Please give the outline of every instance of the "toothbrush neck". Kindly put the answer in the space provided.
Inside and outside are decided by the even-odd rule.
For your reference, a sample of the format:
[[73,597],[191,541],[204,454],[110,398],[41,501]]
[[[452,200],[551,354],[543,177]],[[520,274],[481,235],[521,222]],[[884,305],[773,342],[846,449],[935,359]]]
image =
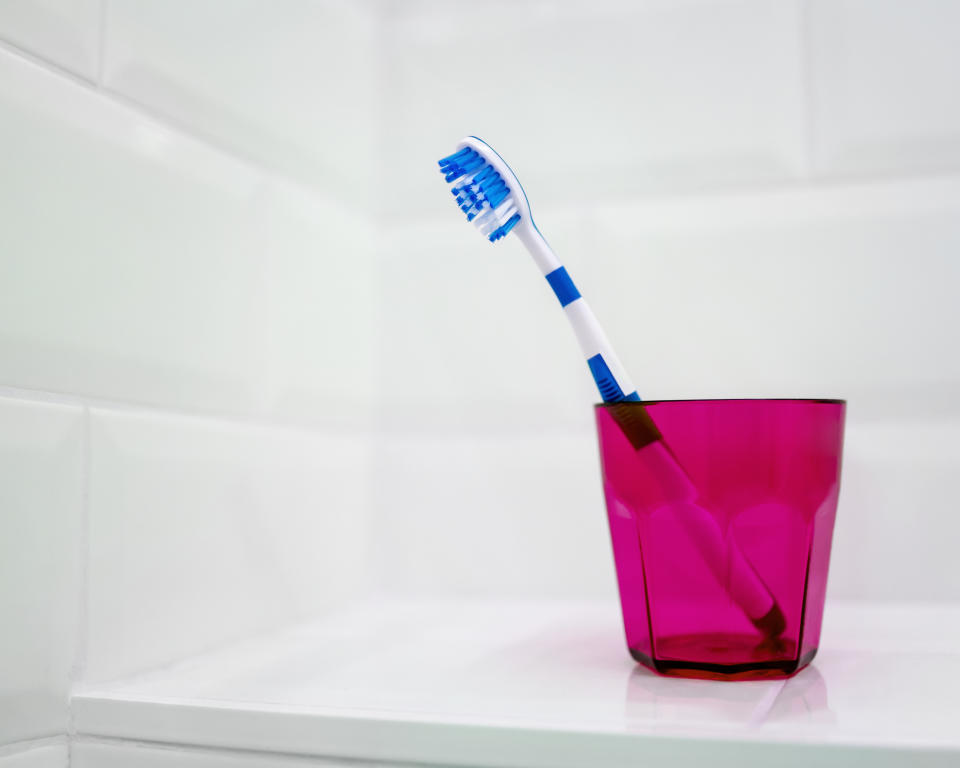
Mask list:
[[535,261],[542,274],[547,275],[561,266],[561,262],[542,236],[531,223],[524,222],[514,230]]

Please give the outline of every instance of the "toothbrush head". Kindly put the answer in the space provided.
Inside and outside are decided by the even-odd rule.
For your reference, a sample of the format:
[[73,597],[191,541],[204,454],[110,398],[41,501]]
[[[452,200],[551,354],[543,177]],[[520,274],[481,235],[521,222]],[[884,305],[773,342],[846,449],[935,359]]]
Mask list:
[[513,172],[502,158],[487,144],[476,137],[470,136],[459,143],[456,152],[439,161],[440,171],[447,183],[452,184],[451,192],[454,196],[459,207],[489,241],[494,242],[502,238],[519,225],[533,225],[529,204],[522,187]]

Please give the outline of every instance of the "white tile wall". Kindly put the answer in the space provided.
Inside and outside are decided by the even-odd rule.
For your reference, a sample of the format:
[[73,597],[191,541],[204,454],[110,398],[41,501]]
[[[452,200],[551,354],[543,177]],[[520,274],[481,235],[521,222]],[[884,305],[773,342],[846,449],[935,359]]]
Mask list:
[[104,80],[105,86],[232,150],[279,169],[293,177],[359,200],[367,199],[378,166],[372,151],[378,122],[376,80],[380,69],[376,18],[369,3],[346,0],[286,0],[280,13],[275,3],[264,0],[225,3],[218,0],[173,4],[158,0],[121,0],[108,3],[105,36]]
[[476,134],[489,141],[510,160],[536,204],[571,203],[636,194],[791,179],[804,170],[803,87],[799,4],[788,0],[691,0],[637,3],[620,0],[515,3],[505,0],[486,4],[482,15],[457,4],[424,1],[387,5],[390,16],[385,44],[389,63],[384,83],[387,186],[383,206],[388,213],[435,210],[436,164],[463,135]]
[[890,0],[811,0],[809,31],[816,170],[821,174],[936,173],[960,170],[960,47],[956,33],[960,25],[960,6],[950,0],[918,0],[907,3]]
[[[0,334],[0,382],[17,386],[225,413],[254,413],[299,419],[301,410],[313,420],[365,422],[372,376],[373,301],[368,224],[337,201],[312,196],[250,168],[102,96],[0,50],[0,142],[18,149],[5,158],[0,204],[6,213],[0,235]],[[327,375],[335,360],[338,376]]]
[[947,180],[737,196],[728,198],[628,204],[597,209],[590,239],[594,256],[585,266],[620,352],[643,396],[650,398],[757,396],[850,398],[852,414],[877,418],[958,415],[960,359],[946,351],[960,348],[960,307],[954,297],[960,276],[960,182]]
[[89,627],[86,680],[104,680],[163,663],[243,636],[310,616],[346,598],[364,586],[368,444],[361,437],[269,428],[162,414],[125,413],[96,409],[92,412],[89,568]]
[[[959,415],[960,359],[943,351],[960,347],[960,307],[953,296],[960,277],[960,182],[946,180],[730,196],[635,202],[595,207],[575,216],[548,210],[539,223],[605,326],[644,398],[763,396],[850,398],[854,414],[875,418]],[[383,328],[381,340],[384,369],[395,383],[384,396],[386,424],[417,429],[587,428],[596,394],[573,337],[549,289],[517,240],[489,245],[465,222],[437,220],[387,231],[383,251]]]
[[372,562],[382,589],[389,594],[411,594],[428,597],[480,597],[568,599],[601,597],[615,600],[616,590],[599,475],[599,461],[593,434],[519,434],[398,437],[385,439],[376,447],[374,467],[378,522],[372,532]]
[[49,743],[45,740],[41,743],[32,743],[26,746],[14,745],[14,749],[7,751],[0,746],[0,768],[67,768],[69,764],[68,748],[66,743]]
[[960,571],[957,567],[955,550],[960,531],[960,519],[956,514],[956,479],[960,470],[960,417],[929,422],[896,421],[876,423],[851,422],[846,432],[842,488],[831,561],[830,595],[842,598],[918,601],[960,601]]
[[101,4],[106,0],[5,0],[0,5],[0,39],[88,80],[94,81],[98,78],[100,47]]
[[[595,435],[585,432],[566,435],[432,436],[386,439],[376,453],[377,526],[372,533],[372,564],[384,592],[432,597],[496,597],[613,599],[616,595],[599,475]],[[960,601],[960,572],[951,553],[960,531],[951,501],[960,464],[955,446],[960,443],[960,419],[935,422],[896,420],[881,422],[852,418],[848,421],[842,487],[829,580],[830,597],[859,600]]]
[[266,263],[262,274],[266,316],[259,332],[265,359],[259,372],[263,388],[261,399],[268,415],[289,423],[346,427],[369,426],[376,412],[376,399],[385,386],[376,349],[381,323],[379,304],[376,240],[370,217],[330,198],[311,196],[279,181],[265,183],[255,202],[253,246]]
[[[512,238],[493,246],[467,223],[442,190],[438,205],[450,216],[386,229],[383,235],[380,258],[382,317],[380,348],[383,380],[388,383],[381,394],[382,424],[390,430],[508,430],[542,428],[561,423],[588,424],[592,379],[550,289],[519,242]],[[574,210],[547,211],[540,222],[557,251],[571,256],[571,270],[584,249],[584,217]]]
[[0,745],[64,732],[67,719],[67,700],[75,654],[80,590],[80,545],[82,486],[83,415],[81,408],[24,402],[0,397]]

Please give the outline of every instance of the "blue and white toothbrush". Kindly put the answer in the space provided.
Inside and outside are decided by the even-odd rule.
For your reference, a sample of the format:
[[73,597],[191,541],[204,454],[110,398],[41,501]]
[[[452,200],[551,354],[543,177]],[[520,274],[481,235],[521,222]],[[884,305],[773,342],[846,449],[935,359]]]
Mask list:
[[[620,403],[641,401],[638,394],[589,306],[534,223],[526,195],[516,176],[500,155],[479,138],[470,136],[460,142],[455,153],[439,161],[440,169],[462,211],[492,243],[514,231],[524,244],[553,290],[570,322],[604,403]],[[661,484],[675,514],[719,583],[727,587],[731,596],[751,622],[769,638],[777,638],[785,629],[785,618],[775,599],[759,575],[732,540],[728,542],[712,513],[700,505],[698,489],[667,445],[643,407],[614,405],[611,414],[636,450],[643,450],[646,460]]]
[[457,152],[438,162],[447,182],[453,184],[451,191],[465,214],[491,242],[496,242],[512,231],[516,233],[531,255],[557,297],[571,325],[604,402],[640,401],[639,396],[592,311],[555,254],[535,225],[524,190],[508,165],[491,147],[478,138],[471,136],[460,142]]

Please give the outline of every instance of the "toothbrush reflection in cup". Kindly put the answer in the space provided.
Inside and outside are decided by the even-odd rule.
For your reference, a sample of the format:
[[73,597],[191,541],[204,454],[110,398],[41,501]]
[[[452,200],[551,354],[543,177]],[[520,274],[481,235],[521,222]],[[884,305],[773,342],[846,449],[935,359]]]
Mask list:
[[[726,536],[716,516],[702,504],[697,487],[672,452],[647,411],[640,403],[611,403],[604,407],[636,452],[637,459],[646,469],[644,479],[656,484],[661,510],[676,522],[695,548],[717,582],[725,588],[750,621],[768,640],[778,638],[786,627],[784,614],[759,574],[742,552],[732,535]],[[618,478],[617,487],[630,489],[631,478]],[[609,471],[618,465],[614,462],[606,462]],[[652,490],[648,487],[642,490],[645,496],[650,496]],[[632,506],[629,499],[624,499],[628,508]],[[605,483],[605,487],[610,493],[610,484]]]

